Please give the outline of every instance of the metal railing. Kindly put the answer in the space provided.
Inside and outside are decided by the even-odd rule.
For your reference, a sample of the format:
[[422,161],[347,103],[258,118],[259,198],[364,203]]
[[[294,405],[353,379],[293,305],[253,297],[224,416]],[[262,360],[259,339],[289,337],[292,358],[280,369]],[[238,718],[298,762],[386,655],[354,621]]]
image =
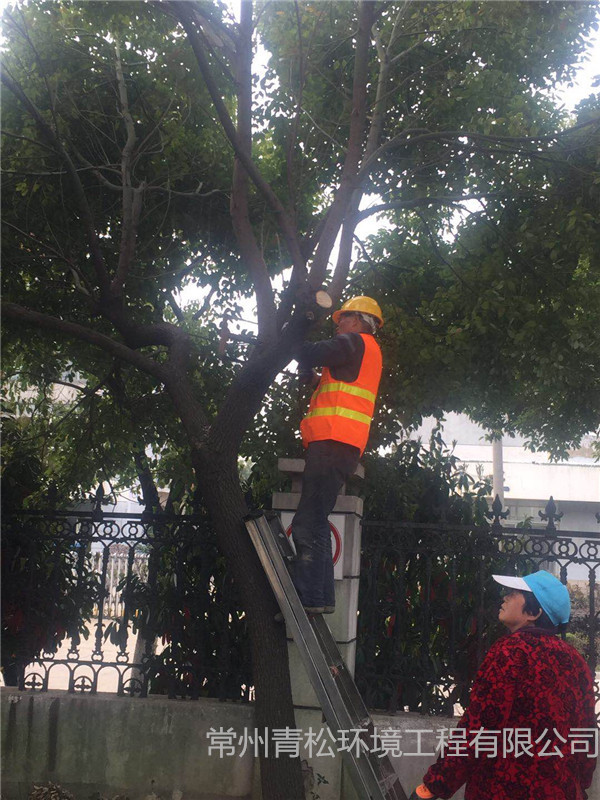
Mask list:
[[[146,696],[150,692],[190,698],[252,699],[253,689],[246,618],[210,525],[203,515],[174,517],[146,514],[112,514],[95,512],[20,512],[3,518],[3,660],[7,682],[39,692],[58,687],[74,692]],[[566,637],[583,652],[592,671],[596,671],[600,640],[598,618],[600,598],[596,575],[600,562],[600,532],[556,531],[557,509],[551,500],[544,513],[545,531],[502,526],[503,511],[496,501],[490,524],[477,526],[364,521],[356,669],[356,682],[368,707],[394,712],[406,709],[428,714],[448,713],[465,704],[471,682],[485,652],[500,632],[497,619],[499,592],[492,573],[523,574],[542,567],[554,572],[566,584],[574,564],[586,576],[579,586],[569,585],[574,598],[573,619]]]
[[[249,700],[252,684],[246,620],[212,530],[203,516],[168,517],[164,515],[103,513],[93,512],[22,512],[3,519],[3,546],[5,558],[14,568],[6,574],[14,589],[5,591],[9,627],[3,623],[4,653],[14,650],[13,679],[21,689],[46,690],[60,687],[73,692],[113,691],[119,694],[146,696],[149,691],[165,693],[174,698],[206,696]],[[77,606],[77,613],[68,613],[61,603],[66,596]],[[30,642],[30,630],[40,631],[37,641]],[[42,652],[38,658],[30,657],[35,650]],[[26,589],[19,598],[19,587]]]

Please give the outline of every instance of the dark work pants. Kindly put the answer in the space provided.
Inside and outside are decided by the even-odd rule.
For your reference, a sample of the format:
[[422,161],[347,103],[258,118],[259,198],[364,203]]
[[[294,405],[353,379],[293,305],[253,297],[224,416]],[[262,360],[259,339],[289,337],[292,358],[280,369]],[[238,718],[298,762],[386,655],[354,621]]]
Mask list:
[[335,606],[335,598],[331,539],[328,517],[334,508],[337,496],[344,482],[354,473],[360,458],[360,449],[347,444],[331,440],[310,443],[305,452],[305,465],[302,484],[302,491],[297,511],[292,521],[292,534],[297,554],[294,566],[294,583],[303,605],[311,607]]

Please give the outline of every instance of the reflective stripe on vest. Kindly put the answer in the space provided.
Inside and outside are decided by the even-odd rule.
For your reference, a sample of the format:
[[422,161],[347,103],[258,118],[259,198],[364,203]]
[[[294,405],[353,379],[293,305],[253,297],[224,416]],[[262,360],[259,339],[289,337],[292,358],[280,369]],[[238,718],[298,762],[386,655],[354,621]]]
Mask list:
[[308,413],[305,418],[307,419],[319,416],[328,416],[335,415],[355,420],[370,425],[372,417],[368,415],[342,407],[337,406],[335,407],[324,407],[318,408]]
[[366,347],[357,379],[351,383],[334,380],[328,368],[324,368],[320,382],[312,396],[308,413],[302,421],[301,428],[303,443],[305,448],[310,442],[331,439],[356,446],[362,453],[367,443],[381,372],[381,352],[377,343],[373,336],[366,334],[360,334]]
[[313,395],[313,399],[318,395],[325,393],[337,391],[342,391],[346,394],[364,398],[375,404],[376,394],[366,389],[362,389],[356,386],[342,382],[330,382],[332,383],[327,383],[321,387],[316,389]]

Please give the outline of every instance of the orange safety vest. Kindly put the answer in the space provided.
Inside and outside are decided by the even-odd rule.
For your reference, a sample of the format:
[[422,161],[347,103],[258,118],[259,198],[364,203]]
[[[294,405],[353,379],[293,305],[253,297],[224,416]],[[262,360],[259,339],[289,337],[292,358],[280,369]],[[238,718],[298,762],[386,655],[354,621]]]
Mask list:
[[311,398],[309,409],[300,426],[304,448],[313,441],[332,440],[349,444],[359,448],[361,455],[366,447],[382,370],[382,357],[378,343],[372,335],[361,333],[365,349],[359,373],[356,380],[350,383],[335,380],[327,367],[324,367],[320,381]]

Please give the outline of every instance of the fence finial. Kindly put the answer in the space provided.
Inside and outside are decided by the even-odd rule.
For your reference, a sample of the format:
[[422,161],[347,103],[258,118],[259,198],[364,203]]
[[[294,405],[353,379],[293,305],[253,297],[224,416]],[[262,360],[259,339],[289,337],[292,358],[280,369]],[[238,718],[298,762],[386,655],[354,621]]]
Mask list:
[[557,507],[552,495],[550,498],[545,508],[544,512],[538,510],[538,515],[543,521],[547,521],[546,530],[555,531],[556,529],[555,521],[558,522],[563,516],[563,512],[557,513]]
[[504,511],[502,509],[502,502],[500,499],[499,494],[497,494],[492,504],[491,509],[485,512],[486,518],[492,520],[492,529],[501,527],[500,519],[506,519],[509,515],[509,508]]
[[95,495],[94,506],[92,514],[92,521],[97,522],[101,522],[103,519],[102,502],[104,498],[104,491],[102,483],[100,483],[96,491]]

